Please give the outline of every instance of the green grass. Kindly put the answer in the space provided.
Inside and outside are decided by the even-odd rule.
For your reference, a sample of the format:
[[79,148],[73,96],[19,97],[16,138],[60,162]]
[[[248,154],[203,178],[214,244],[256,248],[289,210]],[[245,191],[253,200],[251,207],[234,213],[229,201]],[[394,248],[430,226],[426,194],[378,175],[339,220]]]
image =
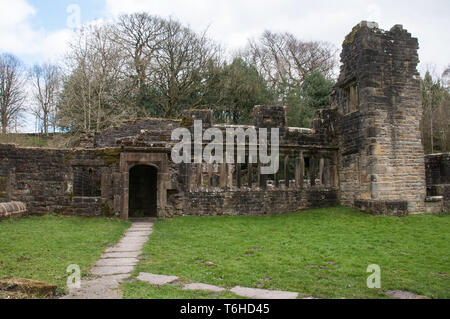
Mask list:
[[48,141],[52,138],[49,136],[34,134],[0,134],[0,144],[8,144],[12,143],[17,144],[21,146],[28,147],[45,147],[48,145]]
[[17,219],[11,219],[0,221],[0,278],[9,277],[32,279],[58,285],[60,291],[65,289],[67,277],[66,268],[72,264],[80,265],[83,276],[90,269],[108,245],[118,241],[130,223],[115,219],[71,217],[59,217],[48,215],[43,217],[33,217]]
[[122,285],[122,289],[124,292],[123,298],[126,299],[245,299],[228,292],[217,293],[202,291],[197,291],[183,290],[181,285],[173,285],[155,286],[139,281],[134,283],[126,283]]
[[[404,217],[371,216],[349,208],[337,207],[274,216],[254,217],[239,216],[207,217],[182,217],[156,221],[154,232],[144,249],[144,254],[152,256],[141,261],[134,274],[141,272],[179,276],[185,281],[208,283],[230,288],[234,285],[299,292],[301,296],[313,296],[323,298],[385,298],[385,290],[404,290],[434,298],[450,298],[450,216],[425,215]],[[125,298],[184,298],[189,294],[176,287],[166,287],[158,288],[138,282],[123,285]],[[368,289],[366,283],[369,273],[365,272],[370,264],[378,264],[381,268],[381,289]],[[213,262],[215,266],[204,265],[207,261]]]
[[79,136],[73,136],[69,134],[63,133],[56,133],[47,135],[43,134],[30,134],[13,133],[9,134],[0,134],[0,144],[16,144],[21,147],[25,147],[60,148],[72,147],[77,145],[79,141]]

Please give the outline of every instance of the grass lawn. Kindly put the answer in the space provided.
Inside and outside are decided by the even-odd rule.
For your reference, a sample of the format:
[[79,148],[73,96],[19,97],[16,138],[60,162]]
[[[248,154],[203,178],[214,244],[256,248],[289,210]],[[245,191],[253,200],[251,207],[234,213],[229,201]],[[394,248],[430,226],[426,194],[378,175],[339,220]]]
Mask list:
[[9,277],[32,279],[58,285],[60,291],[65,289],[67,277],[66,268],[72,264],[80,265],[83,276],[90,269],[105,249],[109,243],[117,242],[130,224],[116,219],[71,217],[59,217],[47,215],[43,217],[33,217],[17,219],[11,219],[0,221],[0,278]]
[[123,298],[126,299],[246,299],[226,291],[221,293],[217,293],[202,291],[191,291],[183,290],[181,285],[175,285],[153,286],[140,281],[133,283],[125,283],[121,286],[124,293]]
[[[234,285],[299,292],[301,296],[311,296],[323,298],[384,298],[386,290],[404,290],[434,298],[450,298],[450,215],[439,216],[435,215],[410,216],[404,218],[368,215],[348,208],[338,207],[323,209],[315,209],[296,213],[259,217],[234,216],[212,217],[183,217],[156,221],[154,232],[144,249],[144,254],[149,256],[141,261],[134,274],[141,272],[179,276],[187,282],[202,282],[230,288]],[[222,296],[182,291],[180,287],[174,286],[157,288],[141,282],[125,283],[122,287],[125,298],[232,298],[229,292]],[[368,275],[367,268],[371,263],[381,266],[381,289],[368,289],[366,283]],[[212,262],[216,266],[207,266],[204,262]]]

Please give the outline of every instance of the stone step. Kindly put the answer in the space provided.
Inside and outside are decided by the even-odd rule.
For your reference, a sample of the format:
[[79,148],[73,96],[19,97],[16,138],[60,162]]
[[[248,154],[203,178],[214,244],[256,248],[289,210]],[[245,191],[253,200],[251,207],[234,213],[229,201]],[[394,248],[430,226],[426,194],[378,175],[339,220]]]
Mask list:
[[103,259],[125,258],[137,258],[141,253],[140,251],[136,251],[134,252],[113,252],[105,253],[100,257]]
[[157,285],[159,286],[171,283],[179,279],[178,278],[177,276],[171,276],[161,275],[146,273],[140,273],[138,277],[137,278],[138,280],[146,282],[153,285]]
[[249,298],[254,299],[297,299],[300,293],[281,291],[269,290],[263,289],[251,288],[236,286],[229,291],[240,296]]
[[129,274],[134,270],[134,266],[95,266],[91,271],[92,274],[97,275],[103,276],[108,275]]
[[96,266],[102,267],[103,266],[133,266],[137,265],[139,259],[135,258],[107,258],[105,259],[101,259],[96,262]]
[[195,290],[208,291],[215,292],[219,293],[224,291],[227,289],[213,285],[206,284],[200,283],[192,283],[184,285],[183,290]]
[[426,197],[425,202],[425,213],[430,214],[439,214],[443,213],[444,209],[444,197],[442,196],[429,196],[431,197]]

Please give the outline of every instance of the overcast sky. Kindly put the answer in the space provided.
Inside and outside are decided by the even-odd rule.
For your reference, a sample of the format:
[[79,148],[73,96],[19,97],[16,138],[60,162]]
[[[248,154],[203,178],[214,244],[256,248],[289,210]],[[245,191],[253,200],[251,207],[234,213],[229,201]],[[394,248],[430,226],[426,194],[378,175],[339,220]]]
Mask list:
[[173,16],[199,32],[208,28],[209,35],[231,51],[245,45],[248,38],[257,37],[265,30],[291,32],[301,39],[327,41],[332,43],[340,49],[345,36],[350,32],[353,26],[363,20],[377,21],[382,29],[389,29],[396,24],[401,24],[415,37],[419,38],[421,63],[419,69],[422,73],[429,66],[434,66],[437,73],[441,73],[445,66],[450,65],[450,0],[396,0],[341,0],[337,1],[325,0],[193,0],[27,0],[0,0],[0,52],[8,52],[16,55],[27,64],[56,61],[62,57],[67,48],[67,42],[71,35],[71,30],[78,7],[82,24],[100,20],[109,20],[121,14],[143,11],[164,17]]

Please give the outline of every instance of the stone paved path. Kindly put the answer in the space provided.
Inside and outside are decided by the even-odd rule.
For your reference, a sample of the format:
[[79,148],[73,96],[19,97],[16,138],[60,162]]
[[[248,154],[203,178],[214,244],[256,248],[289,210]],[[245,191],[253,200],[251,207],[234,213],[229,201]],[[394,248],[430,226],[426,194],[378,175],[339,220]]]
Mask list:
[[[153,221],[151,220],[133,222],[131,227],[127,231],[119,243],[112,247],[107,248],[90,272],[96,278],[88,280],[82,280],[80,289],[71,289],[68,294],[61,299],[122,299],[122,294],[118,287],[125,279],[129,278],[131,274],[138,262],[138,256],[141,255],[143,247],[148,240],[153,230]],[[293,299],[297,298],[299,294],[294,292],[276,291],[242,287],[236,286],[229,291],[243,297],[259,299]],[[144,273],[140,273],[137,279],[151,284],[159,286],[167,284],[176,283],[179,278],[175,276],[169,276]],[[191,283],[182,285],[184,290],[201,290],[219,293],[228,290],[222,287],[201,283]]]
[[141,253],[144,245],[148,240],[153,230],[153,221],[151,220],[133,222],[131,227],[127,231],[119,243],[112,247],[106,249],[100,260],[98,260],[95,267],[89,272],[97,278],[89,280],[82,280],[80,289],[71,289],[68,294],[61,299],[119,299],[123,297],[118,287],[123,281],[128,278],[138,262],[138,257]]
[[[279,291],[262,289],[250,288],[237,286],[230,289],[230,293],[231,292],[239,296],[246,297],[252,299],[295,299],[299,297],[299,293],[295,292]],[[178,283],[178,276],[171,276],[161,275],[146,273],[140,273],[137,279],[148,283],[152,285],[161,286],[167,284]],[[198,290],[214,292],[218,293],[228,290],[222,287],[201,283],[191,283],[189,284],[183,284],[183,290]]]

